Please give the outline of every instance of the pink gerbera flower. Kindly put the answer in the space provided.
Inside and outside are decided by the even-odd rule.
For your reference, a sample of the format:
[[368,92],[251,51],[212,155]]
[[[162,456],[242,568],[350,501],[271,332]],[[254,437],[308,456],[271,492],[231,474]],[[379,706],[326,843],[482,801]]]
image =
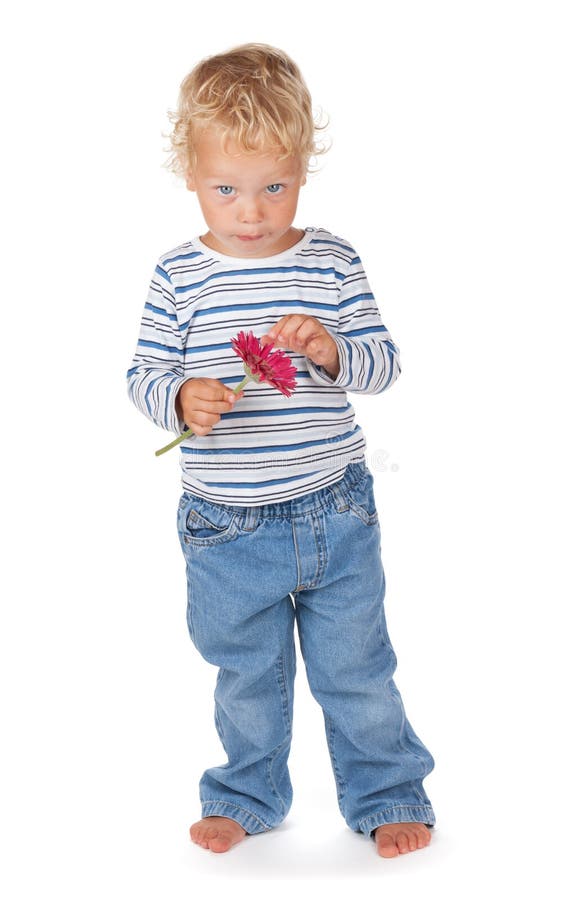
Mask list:
[[[265,382],[271,385],[285,395],[289,397],[296,386],[295,376],[297,371],[283,350],[272,351],[272,344],[265,346],[253,334],[251,330],[248,334],[240,330],[236,338],[231,338],[231,343],[236,354],[243,360],[246,377],[232,391],[237,394],[242,390],[249,380]],[[167,445],[154,453],[157,457],[187,438],[196,436],[191,428]]]
[[266,382],[278,390],[286,396],[290,396],[296,385],[295,375],[297,370],[282,350],[272,351],[273,344],[263,346],[259,339],[255,337],[251,331],[247,334],[241,330],[236,337],[231,339],[234,351],[243,361],[247,379],[251,378],[256,381]]

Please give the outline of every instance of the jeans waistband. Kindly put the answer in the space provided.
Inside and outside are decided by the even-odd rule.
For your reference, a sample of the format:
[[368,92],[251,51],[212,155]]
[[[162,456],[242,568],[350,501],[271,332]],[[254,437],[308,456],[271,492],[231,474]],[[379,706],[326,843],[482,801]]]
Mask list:
[[348,464],[341,479],[328,486],[301,496],[284,501],[256,506],[246,506],[219,504],[220,508],[228,509],[236,514],[238,520],[242,527],[250,530],[260,521],[266,518],[292,518],[322,509],[334,503],[338,511],[342,511],[348,507],[347,491],[365,477],[368,471],[367,463],[363,460],[358,462]]

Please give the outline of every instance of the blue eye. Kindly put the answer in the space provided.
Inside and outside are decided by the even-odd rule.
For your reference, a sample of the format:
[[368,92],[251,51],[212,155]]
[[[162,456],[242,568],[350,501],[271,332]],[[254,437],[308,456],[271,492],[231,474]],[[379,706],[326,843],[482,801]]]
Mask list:
[[269,191],[274,194],[280,193],[279,192],[279,191],[283,186],[278,183],[274,183],[276,184],[269,185],[267,189]]
[[222,186],[218,186],[217,191],[220,192],[224,192],[220,195],[222,196],[230,196],[232,191],[234,190],[231,186],[221,185]]

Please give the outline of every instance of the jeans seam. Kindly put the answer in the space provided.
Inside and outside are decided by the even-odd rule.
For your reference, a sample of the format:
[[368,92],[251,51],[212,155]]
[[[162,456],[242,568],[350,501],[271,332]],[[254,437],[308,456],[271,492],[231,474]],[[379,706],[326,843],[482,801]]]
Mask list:
[[[422,771],[420,775],[421,780],[426,777],[428,773],[428,763],[412,749],[407,740],[405,734],[405,729],[403,729],[403,734],[400,738],[399,744],[405,751],[408,754],[418,761],[422,767]],[[392,677],[388,685],[390,692],[392,691],[397,695],[399,703],[403,707],[403,701],[400,693]],[[407,717],[403,709],[404,723],[407,724]]]
[[194,625],[194,621],[193,600],[189,593],[187,601],[186,617],[190,635],[194,645],[196,646],[196,634]]
[[277,660],[277,680],[281,690],[283,716],[286,727],[286,737],[291,734],[291,723],[289,713],[287,681],[284,659],[284,655],[285,651],[282,651]]
[[337,788],[337,797],[339,809],[344,817],[346,817],[346,813],[342,803],[343,798],[345,795],[345,785],[338,767],[334,751],[334,735],[335,731],[334,726],[324,709],[324,714],[327,726],[327,740],[330,758],[333,770]]
[[295,520],[294,517],[291,521],[293,540],[294,547],[295,551],[296,562],[297,568],[297,580],[296,591],[301,587],[301,571],[299,554],[296,533]]
[[270,831],[273,827],[263,820],[253,812],[242,807],[228,800],[224,800],[216,798],[209,798],[202,800],[202,806],[212,804],[225,805],[237,810],[249,816],[266,829]]
[[297,588],[310,589],[316,588],[325,573],[327,562],[327,552],[322,519],[312,511],[310,516],[314,533],[316,554],[317,558],[316,570],[312,578],[307,583],[302,583],[301,578],[301,570],[298,541],[296,537],[295,518],[292,521],[292,527],[293,539],[297,568]]
[[278,746],[268,758],[267,771],[267,777],[269,784],[272,793],[281,805],[282,813],[284,816],[286,813],[288,808],[286,802],[281,795],[274,780],[272,773],[273,764],[281,752],[287,739],[287,735],[284,740]]
[[272,774],[273,764],[281,752],[287,740],[291,738],[291,724],[288,711],[288,699],[287,684],[284,660],[284,651],[282,651],[279,656],[276,663],[277,675],[277,682],[280,688],[281,693],[283,718],[285,724],[286,730],[285,736],[281,742],[273,751],[268,759],[267,772],[267,776],[271,790],[280,803],[285,814],[287,805],[280,793],[278,789]]
[[324,559],[321,521],[316,515],[312,515],[312,520],[316,545],[317,563],[316,572],[308,586],[309,588],[313,588],[317,586],[324,570]]
[[[433,811],[431,805],[423,803],[425,804],[395,804],[380,811],[367,816],[359,821],[359,828],[362,829],[365,823],[375,819],[380,818],[382,814],[388,814],[395,810],[408,810]],[[398,822],[394,822],[390,823],[386,822],[385,824],[398,824]]]
[[215,701],[215,712],[214,714],[216,729],[222,745],[226,751],[226,744],[218,707],[218,703],[219,702]]

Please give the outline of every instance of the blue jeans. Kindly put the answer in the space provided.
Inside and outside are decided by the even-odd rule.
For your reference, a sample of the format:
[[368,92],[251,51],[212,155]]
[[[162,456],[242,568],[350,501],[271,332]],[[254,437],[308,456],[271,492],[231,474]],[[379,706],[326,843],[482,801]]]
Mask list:
[[236,820],[250,834],[268,831],[283,822],[293,801],[288,764],[291,739],[296,662],[294,638],[295,618],[310,690],[322,709],[340,810],[349,828],[370,835],[380,824],[412,821],[435,825],[435,815],[421,780],[434,769],[434,759],[410,726],[393,674],[398,662],[389,638],[384,611],[385,579],[381,557],[380,533],[371,473],[364,461],[348,465],[344,477],[333,485],[288,501],[252,507],[216,504],[184,491],[179,501],[178,530],[187,570],[187,624],[192,641],[205,660],[219,668],[215,690],[215,724],[229,762],[205,771],[200,781],[202,816],[219,815]]

